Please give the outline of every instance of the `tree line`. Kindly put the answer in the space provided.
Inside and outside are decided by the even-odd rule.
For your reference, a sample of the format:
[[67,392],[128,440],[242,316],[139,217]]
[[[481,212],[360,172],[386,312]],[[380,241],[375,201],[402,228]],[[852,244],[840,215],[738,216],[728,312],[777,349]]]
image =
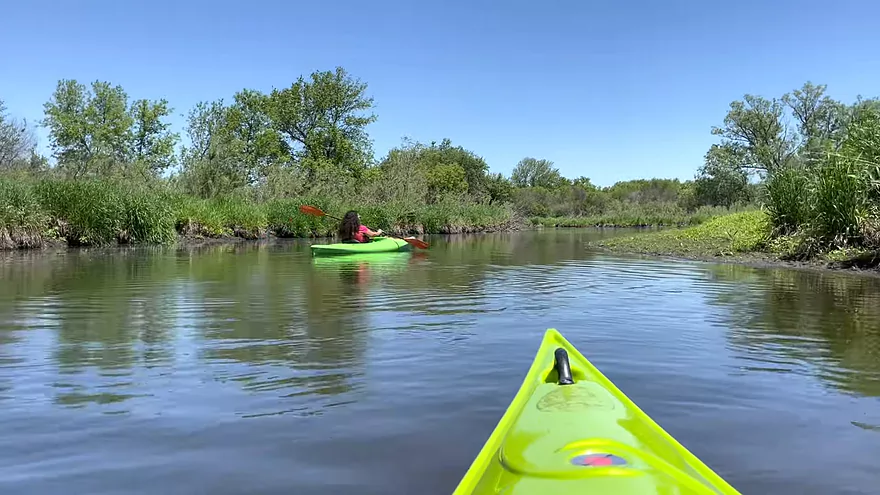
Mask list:
[[747,94],[742,100],[732,102],[722,124],[712,129],[712,133],[720,137],[720,142],[709,149],[697,177],[710,177],[724,190],[731,184],[741,184],[754,177],[763,189],[762,203],[768,211],[773,228],[772,236],[784,251],[795,257],[808,257],[832,249],[852,247],[880,248],[880,99],[857,97],[853,103],[840,102],[827,95],[827,86],[807,82],[800,88],[778,97],[770,98]]
[[512,204],[520,214],[529,217],[591,216],[624,209],[635,203],[647,207],[658,202],[690,212],[704,205],[728,207],[754,199],[754,188],[739,175],[716,165],[719,154],[713,152],[695,180],[655,179],[620,182],[610,187],[597,187],[586,177],[564,178],[551,161],[529,157],[522,159],[508,176],[491,172],[483,157],[446,139],[426,144],[405,140],[377,160],[367,129],[377,118],[366,84],[340,68],[300,77],[289,86],[265,92],[244,88],[228,100],[202,101],[189,110],[184,131],[189,143],[181,147],[181,134],[172,130],[168,120],[174,110],[166,100],[130,99],[123,87],[99,80],[87,85],[74,80],[61,80],[45,106],[41,123],[48,131],[53,164],[35,152],[36,142],[25,123],[15,121],[0,110],[0,165],[2,169],[48,174],[70,180],[113,179],[143,182],[153,187],[168,187],[202,199],[241,194],[256,200],[314,195],[330,195],[369,198],[377,202],[395,201],[413,204],[434,204],[450,201],[471,204]]

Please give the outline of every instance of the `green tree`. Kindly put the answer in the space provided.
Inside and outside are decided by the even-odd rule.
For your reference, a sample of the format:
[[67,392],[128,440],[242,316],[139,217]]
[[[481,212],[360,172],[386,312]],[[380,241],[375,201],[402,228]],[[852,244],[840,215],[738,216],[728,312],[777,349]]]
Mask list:
[[60,166],[74,177],[95,174],[104,174],[113,172],[128,161],[133,121],[127,110],[128,96],[120,86],[111,86],[109,82],[94,81],[89,88],[75,80],[60,80],[52,97],[44,106],[45,117],[42,123],[49,129],[51,146]]
[[211,146],[224,125],[226,108],[222,99],[211,102],[199,102],[188,113],[186,130],[191,146],[182,146],[181,151],[181,160],[185,166],[189,163],[208,158],[211,151]]
[[521,160],[514,168],[511,175],[511,179],[514,185],[518,187],[541,187],[551,189],[560,186],[565,180],[549,160],[526,157]]
[[783,95],[782,100],[790,109],[796,121],[799,134],[798,139],[798,156],[806,165],[814,165],[822,159],[826,151],[838,149],[845,134],[848,110],[847,106],[825,95],[827,85],[815,85],[808,81],[799,89]]
[[880,110],[868,108],[861,111],[857,114],[849,125],[847,135],[842,145],[843,151],[848,154],[863,161],[871,164],[880,166]]
[[447,196],[460,196],[468,191],[468,184],[465,171],[459,164],[455,163],[449,164],[442,164],[431,168],[427,173],[427,179],[429,198],[429,203],[433,203]]
[[265,101],[265,110],[273,129],[280,133],[294,159],[305,167],[308,180],[313,181],[318,171],[309,164],[321,164],[329,162],[337,166],[341,172],[359,178],[372,159],[371,143],[365,127],[376,120],[376,115],[363,113],[373,109],[373,99],[366,96],[367,85],[353,78],[339,66],[335,71],[313,72],[308,82],[302,76],[288,88],[272,91]]
[[229,136],[227,120],[228,109],[221,99],[213,102],[199,102],[188,114],[187,134],[192,145],[181,148],[182,173],[180,179],[185,191],[201,197],[211,197],[227,193],[245,186],[249,183],[249,171],[245,163],[240,158],[238,148]]
[[794,136],[783,123],[784,103],[778,99],[768,100],[761,97],[747,94],[742,101],[733,101],[721,127],[712,127],[712,133],[721,137],[721,147],[725,148],[725,154],[737,157],[734,161],[741,169],[763,173],[770,172],[787,164],[794,154],[795,148]]
[[723,206],[729,208],[737,203],[750,200],[750,191],[747,171],[740,167],[736,155],[731,155],[728,148],[715,145],[707,152],[704,165],[699,170],[693,184],[695,200],[699,205]]
[[405,204],[415,204],[424,202],[428,194],[428,186],[425,171],[421,164],[420,160],[425,147],[420,143],[405,139],[402,145],[391,149],[375,169],[371,183],[372,187],[369,195],[381,201],[399,201]]
[[489,198],[489,203],[492,204],[506,203],[512,200],[514,192],[514,187],[511,181],[500,173],[496,173],[494,174],[488,174],[486,181],[486,187]]
[[36,146],[36,141],[34,135],[28,127],[26,122],[19,121],[10,117],[7,113],[5,103],[0,99],[0,170],[26,167],[30,162]]
[[239,158],[246,166],[250,184],[254,183],[267,174],[270,167],[277,165],[283,165],[290,162],[290,152],[280,133],[271,126],[271,122],[266,112],[268,98],[260,92],[246,89],[234,94],[234,102],[227,110],[224,117],[223,137],[234,149]]
[[620,181],[605,189],[605,191],[613,200],[639,204],[648,204],[666,202],[676,202],[681,192],[682,184],[678,179],[665,179],[653,178],[651,179],[640,179],[625,181]]
[[429,146],[421,150],[419,161],[429,171],[438,166],[458,165],[464,172],[468,193],[475,197],[479,197],[486,192],[486,186],[488,166],[484,159],[473,152],[460,146],[453,146],[450,139],[444,138],[438,146],[434,141]]
[[144,99],[133,102],[131,109],[131,116],[133,121],[131,151],[131,158],[144,166],[154,175],[158,175],[177,163],[174,148],[179,139],[179,134],[170,131],[170,124],[161,120],[172,114],[172,109],[168,107],[168,102],[164,99],[152,102]]
[[593,184],[589,178],[584,176],[580,176],[572,181],[572,186],[579,187],[587,191],[597,191],[600,189]]

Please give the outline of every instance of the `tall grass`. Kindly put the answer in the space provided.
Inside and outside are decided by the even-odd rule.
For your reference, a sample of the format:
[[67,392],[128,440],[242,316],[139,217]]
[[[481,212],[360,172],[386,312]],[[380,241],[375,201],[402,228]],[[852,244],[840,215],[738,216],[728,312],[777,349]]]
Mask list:
[[123,198],[123,214],[117,239],[123,243],[133,242],[155,244],[166,244],[174,241],[177,235],[175,228],[175,214],[168,194],[124,188],[125,194]]
[[809,226],[817,238],[835,247],[846,247],[853,244],[860,244],[862,239],[861,227],[868,211],[868,193],[865,180],[864,170],[858,163],[846,156],[833,155],[814,172],[812,212]]
[[816,165],[809,167],[788,167],[773,174],[767,184],[767,208],[775,237],[774,244],[784,256],[794,258],[809,258],[824,252],[853,247],[880,248],[880,209],[877,201],[875,176],[879,167],[846,153],[827,153]]
[[42,209],[31,184],[19,181],[4,180],[0,177],[0,249],[33,248],[42,246],[45,232],[48,227],[48,217]]
[[301,199],[295,199],[289,198],[270,200],[266,205],[267,221],[269,230],[278,237],[326,237],[332,235],[336,228],[335,224],[327,220],[301,213],[298,208],[302,205],[306,204],[317,207],[330,214],[339,215],[338,208],[335,203],[327,198],[317,197],[308,197]]
[[807,169],[799,167],[786,167],[770,175],[766,185],[767,210],[773,227],[776,233],[780,235],[792,234],[808,222],[810,213],[811,199],[810,177]]
[[123,218],[125,214],[124,197],[115,185],[107,181],[98,180],[78,181],[43,180],[37,184],[36,191],[40,202],[47,214],[51,216],[58,229],[60,235],[71,245],[104,245],[116,240],[121,229]]
[[703,206],[693,211],[688,211],[675,204],[665,203],[659,203],[654,205],[632,205],[628,208],[622,208],[599,215],[576,217],[534,217],[530,219],[530,224],[548,227],[644,227],[697,225],[717,216],[742,211],[747,211],[756,207],[737,207],[731,208]]
[[340,217],[349,209],[357,210],[364,224],[393,234],[424,233],[449,233],[496,230],[515,226],[517,217],[508,205],[483,205],[450,200],[431,205],[396,202],[343,202],[331,196],[313,196],[277,199],[259,203],[243,195],[231,195],[209,199],[196,198],[155,185],[145,186],[109,180],[64,180],[52,178],[40,180],[0,180],[0,249],[40,247],[47,236],[57,235],[72,246],[97,246],[118,243],[168,244],[177,240],[178,236],[210,238],[235,237],[254,239],[272,234],[279,237],[327,237],[335,234],[339,222],[329,217],[320,218],[302,214],[298,209],[303,203],[319,207],[330,215]]

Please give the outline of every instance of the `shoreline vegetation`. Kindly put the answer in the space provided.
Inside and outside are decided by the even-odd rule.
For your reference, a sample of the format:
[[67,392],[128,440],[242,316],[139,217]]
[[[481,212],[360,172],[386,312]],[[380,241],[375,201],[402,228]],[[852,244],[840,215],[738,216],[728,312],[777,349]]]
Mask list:
[[382,156],[376,158],[367,129],[378,118],[366,84],[338,68],[300,77],[289,86],[266,92],[243,88],[229,100],[202,101],[188,111],[183,140],[167,121],[174,111],[167,100],[131,99],[121,86],[98,80],[87,84],[68,79],[60,80],[43,108],[44,118],[37,124],[48,130],[50,157],[39,155],[33,127],[12,117],[0,100],[0,249],[34,249],[45,245],[96,246],[119,244],[169,244],[185,239],[251,239],[267,237],[332,237],[336,222],[306,217],[297,211],[300,204],[310,204],[337,215],[356,208],[366,225],[399,235],[498,231],[553,226],[680,226],[697,224],[716,215],[752,203],[755,187],[742,183],[732,197],[719,201],[702,180],[655,179],[623,181],[607,187],[595,186],[588,177],[564,178],[551,161],[526,156],[516,164],[509,176],[490,172],[488,163],[476,153],[446,139],[424,143],[406,139]]
[[300,77],[289,86],[265,92],[246,88],[225,100],[198,102],[187,114],[185,145],[167,121],[173,110],[166,100],[130,100],[123,87],[102,81],[61,80],[45,105],[41,125],[48,130],[51,157],[39,155],[33,127],[11,116],[0,99],[0,250],[40,248],[47,245],[88,246],[173,243],[190,240],[256,239],[270,237],[333,237],[336,222],[300,214],[299,205],[310,204],[335,215],[356,208],[365,224],[396,235],[444,234],[539,228],[586,227],[674,227],[670,229],[601,241],[596,246],[614,251],[721,260],[744,259],[840,267],[877,267],[880,250],[880,100],[859,98],[849,105],[829,98],[824,85],[807,84],[776,99],[750,95],[731,103],[720,125],[710,130],[720,141],[710,147],[692,180],[654,178],[622,181],[606,187],[594,186],[588,177],[565,178],[550,160],[524,157],[508,176],[491,172],[483,157],[447,139],[425,143],[407,140],[376,158],[367,129],[378,118],[366,84],[338,68]]
[[800,89],[773,99],[751,95],[732,103],[721,127],[713,128],[713,134],[721,136],[721,143],[711,146],[701,173],[709,171],[715,175],[754,176],[760,180],[759,211],[721,216],[693,228],[601,241],[596,246],[614,251],[761,264],[771,263],[812,268],[848,269],[880,274],[880,100],[858,98],[850,105],[826,97],[826,87],[807,83]]

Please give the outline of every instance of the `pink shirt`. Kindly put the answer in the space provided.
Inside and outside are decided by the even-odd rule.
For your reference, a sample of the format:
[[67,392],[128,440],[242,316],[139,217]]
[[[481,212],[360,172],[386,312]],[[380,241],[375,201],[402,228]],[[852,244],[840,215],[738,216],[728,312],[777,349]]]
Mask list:
[[354,234],[354,240],[355,240],[362,243],[367,241],[366,233],[367,233],[369,229],[365,226],[364,225],[360,225],[358,232]]

